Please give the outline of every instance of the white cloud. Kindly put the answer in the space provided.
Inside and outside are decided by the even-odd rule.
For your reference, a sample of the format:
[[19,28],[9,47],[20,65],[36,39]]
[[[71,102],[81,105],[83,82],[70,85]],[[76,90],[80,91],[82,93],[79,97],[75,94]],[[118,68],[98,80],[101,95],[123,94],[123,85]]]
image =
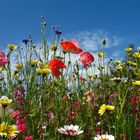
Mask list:
[[115,51],[112,55],[112,57],[115,57],[116,58],[120,56],[121,55],[121,51],[117,50],[119,51]]
[[93,51],[91,52],[97,51],[101,51],[103,46],[102,45],[102,40],[105,39],[107,43],[108,44],[104,47],[107,48],[115,47],[119,45],[120,45],[123,40],[124,39],[116,35],[113,35],[109,33],[102,31],[98,30],[96,31],[82,31],[74,34],[66,35],[69,37],[74,40],[77,40],[79,43],[79,47],[83,48],[86,51]]

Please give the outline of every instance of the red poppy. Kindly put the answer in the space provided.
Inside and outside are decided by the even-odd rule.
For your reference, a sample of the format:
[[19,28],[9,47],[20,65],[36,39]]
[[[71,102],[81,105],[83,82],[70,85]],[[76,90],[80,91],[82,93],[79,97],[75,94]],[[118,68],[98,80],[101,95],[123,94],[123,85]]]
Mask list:
[[94,58],[92,54],[88,52],[82,52],[84,53],[80,54],[80,58],[79,59],[85,67],[87,66],[91,66],[90,65],[94,60]]
[[82,52],[83,50],[80,48],[78,48],[78,42],[76,41],[69,41],[65,40],[67,41],[61,41],[60,43],[62,48],[64,52],[69,52],[74,54],[78,54]]
[[50,68],[53,75],[58,77],[59,76],[61,75],[61,71],[60,73],[59,69],[64,68],[66,68],[66,66],[64,62],[59,59],[54,58],[54,59],[51,60],[48,64],[48,65]]
[[1,49],[0,52],[0,67],[3,66],[8,63],[8,59],[5,54]]
[[80,77],[81,82],[82,81],[86,81],[86,78],[85,78],[81,76]]

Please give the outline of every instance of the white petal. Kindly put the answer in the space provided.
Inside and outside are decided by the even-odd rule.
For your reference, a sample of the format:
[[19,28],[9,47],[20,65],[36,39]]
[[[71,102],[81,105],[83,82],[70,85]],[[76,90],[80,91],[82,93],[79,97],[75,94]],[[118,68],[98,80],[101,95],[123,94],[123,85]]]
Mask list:
[[62,128],[58,129],[58,132],[62,134],[68,135],[68,134],[65,129],[61,127]]
[[75,136],[75,133],[71,132],[70,133],[71,136]]
[[72,124],[69,126],[69,130],[73,130],[74,126]]
[[114,140],[114,136],[106,134],[102,134],[104,135],[96,135],[98,136],[94,137],[94,140],[98,140],[108,138],[110,140]]
[[64,125],[64,129],[68,130],[68,125]]
[[78,130],[79,128],[78,124],[77,126],[76,124],[73,129],[74,130]]
[[99,140],[99,138],[98,137],[94,137],[94,140]]
[[77,135],[81,134],[85,131],[82,130],[78,132]]

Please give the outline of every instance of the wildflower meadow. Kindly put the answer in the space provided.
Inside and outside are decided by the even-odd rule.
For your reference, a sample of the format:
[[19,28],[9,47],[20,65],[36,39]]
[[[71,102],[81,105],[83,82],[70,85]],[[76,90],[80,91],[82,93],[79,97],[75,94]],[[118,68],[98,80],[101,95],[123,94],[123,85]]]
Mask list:
[[124,59],[117,60],[111,58],[106,61],[106,47],[108,44],[106,38],[102,38],[100,45],[102,46],[102,50],[95,52],[97,56],[96,58],[93,53],[86,51],[79,46],[77,40],[63,39],[63,34],[61,26],[52,26],[51,30],[52,30],[51,40],[47,40],[46,27],[47,27],[46,22],[42,16],[41,31],[41,39],[40,44],[35,44],[30,34],[27,39],[22,40],[22,43],[18,45],[8,44],[6,50],[0,50],[0,140],[140,140],[140,48],[137,48],[132,45],[126,46]]

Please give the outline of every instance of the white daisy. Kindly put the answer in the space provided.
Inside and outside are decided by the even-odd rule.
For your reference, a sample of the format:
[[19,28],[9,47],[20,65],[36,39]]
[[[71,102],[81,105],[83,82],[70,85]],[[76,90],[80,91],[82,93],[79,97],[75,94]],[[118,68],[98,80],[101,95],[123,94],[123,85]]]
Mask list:
[[94,140],[114,140],[114,136],[112,135],[105,134],[101,135],[97,135],[95,138],[94,136]]
[[78,125],[74,125],[70,124],[72,125],[64,125],[64,127],[60,127],[62,128],[58,129],[58,132],[62,134],[67,135],[73,136],[78,135],[83,133],[83,129],[82,131],[81,129]]

